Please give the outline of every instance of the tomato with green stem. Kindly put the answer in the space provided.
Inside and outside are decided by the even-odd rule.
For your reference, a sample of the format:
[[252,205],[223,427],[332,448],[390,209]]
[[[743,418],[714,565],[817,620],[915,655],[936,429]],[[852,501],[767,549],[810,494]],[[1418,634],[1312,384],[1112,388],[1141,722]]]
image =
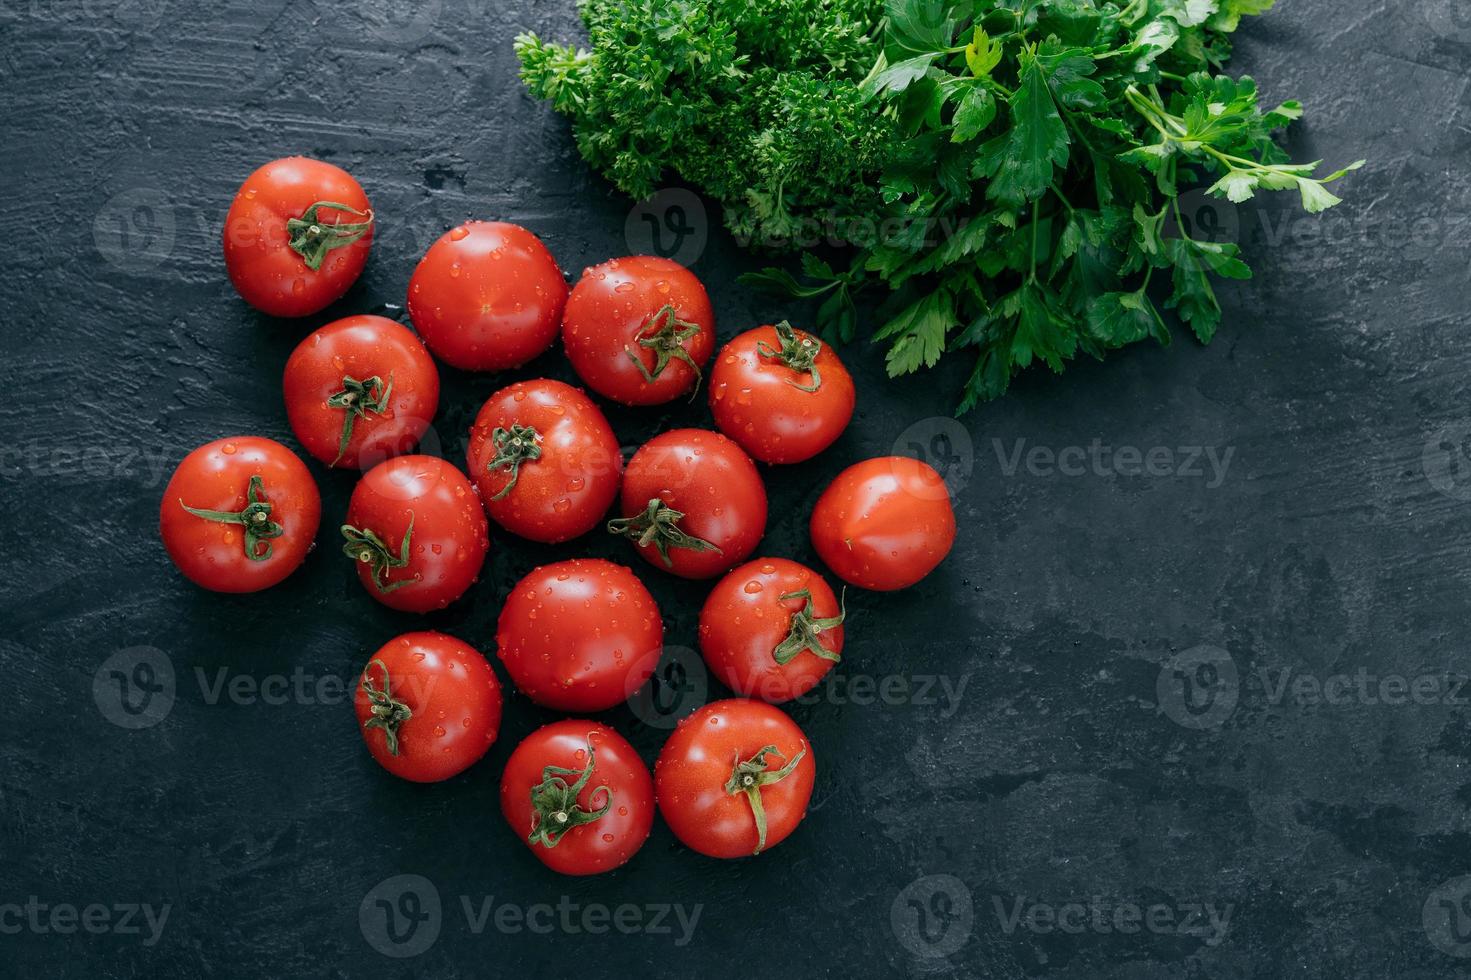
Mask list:
[[578,376],[595,392],[625,405],[650,405],[668,402],[696,388],[714,347],[715,315],[704,286],[694,274],[673,260],[650,256],[633,256],[613,259],[586,269],[568,298],[561,333],[566,354]]
[[470,645],[454,637],[434,631],[404,633],[385,644],[375,653],[360,675],[354,703],[361,734],[373,758],[390,773],[408,780],[423,783],[443,781],[465,770],[481,758],[496,740],[502,713],[502,692],[494,672],[484,657]]
[[370,253],[375,221],[369,202],[358,182],[344,170],[327,162],[301,157],[289,157],[269,162],[252,173],[239,189],[226,215],[223,242],[227,274],[243,299],[258,310],[276,317],[302,317],[318,312],[342,296],[360,276]]
[[468,479],[450,463],[435,457],[409,454],[382,462],[362,476],[350,499],[345,523],[341,527],[344,554],[355,562],[359,579],[371,596],[390,608],[420,613],[444,607],[461,596],[477,579],[489,548],[488,523]]
[[425,346],[410,330],[393,320],[373,315],[355,315],[329,323],[308,336],[291,354],[284,369],[283,386],[288,419],[298,440],[317,459],[332,467],[365,468],[392,457],[410,452],[428,428],[438,408],[439,374]]
[[520,226],[503,222],[470,221],[446,232],[430,247],[411,276],[407,307],[416,329],[434,355],[452,366],[469,371],[499,371],[517,367],[542,353],[555,341],[568,295],[568,286],[554,258],[537,236]]
[[574,559],[538,567],[518,581],[507,596],[497,623],[496,639],[499,656],[518,689],[537,704],[567,712],[595,712],[608,709],[631,697],[652,675],[662,651],[663,623],[655,600],[633,572],[624,566],[598,559]]
[[815,549],[830,569],[849,584],[876,591],[893,591],[914,585],[935,569],[950,551],[956,535],[956,522],[948,490],[941,475],[921,460],[895,455],[862,461],[841,472],[818,499],[810,519],[810,532]]
[[655,790],[659,809],[677,838],[691,849],[714,858],[737,858],[758,854],[787,839],[805,816],[815,781],[815,763],[807,740],[801,729],[779,709],[762,701],[739,698],[709,703],[680,721],[662,750],[655,766]]
[[165,489],[160,508],[160,533],[169,556],[185,577],[208,590],[231,593],[251,593],[275,585],[302,564],[314,541],[322,511],[319,491],[305,464],[285,446],[264,437],[238,436],[216,440],[194,450],[178,466]]
[[819,574],[796,562],[781,558],[756,559],[732,570],[714,586],[702,609],[699,622],[699,644],[706,663],[721,682],[735,692],[772,703],[781,703],[808,693],[840,661],[844,640],[845,606]]
[[598,722],[569,719],[543,726],[520,743],[507,761],[500,785],[501,811],[512,830],[522,837],[542,864],[566,875],[592,875],[615,869],[628,862],[649,837],[655,809],[653,782],[646,766],[631,745],[614,730]]
[[709,402],[717,427],[755,458],[768,463],[785,464],[805,461],[826,449],[844,432],[854,412],[855,390],[851,376],[831,348],[816,337],[783,323],[764,325],[736,336],[719,352],[710,376]]
[[480,411],[471,430],[467,464],[489,517],[511,532],[535,541],[557,543],[582,535],[598,525],[617,496],[622,470],[621,445],[602,412],[582,391],[555,380],[537,379],[516,383],[491,395]]
[[621,518],[608,521],[608,532],[629,538],[646,560],[678,576],[697,580],[722,574],[748,557],[764,535],[768,507],[765,487],[754,463],[739,446],[721,434],[701,429],[675,429],[650,439],[634,454],[625,471],[621,494]]

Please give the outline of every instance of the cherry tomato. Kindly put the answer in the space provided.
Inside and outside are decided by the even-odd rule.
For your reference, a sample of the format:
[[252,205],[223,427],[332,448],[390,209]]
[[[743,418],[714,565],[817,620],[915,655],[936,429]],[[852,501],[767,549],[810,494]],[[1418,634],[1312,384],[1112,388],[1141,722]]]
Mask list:
[[602,411],[580,390],[555,380],[538,379],[514,384],[492,395],[479,412],[471,432],[467,463],[489,517],[506,529],[531,540],[555,544],[582,535],[596,526],[616,498],[622,471],[621,448]]
[[621,491],[622,518],[608,522],[608,531],[631,538],[645,559],[679,576],[696,580],[720,575],[749,556],[763,536],[768,512],[765,488],[753,462],[735,443],[712,430],[678,429],[659,435],[642,446],[629,462]]
[[160,507],[160,533],[169,556],[186,577],[202,587],[218,592],[247,593],[267,588],[283,580],[303,562],[314,541],[320,520],[321,504],[319,492],[305,464],[285,446],[264,437],[242,436],[216,440],[194,450],[180,463],[166,487]]
[[711,372],[709,402],[718,428],[755,458],[770,463],[794,463],[810,459],[831,445],[848,425],[854,410],[855,394],[852,378],[836,355],[818,339],[783,322],[773,326],[762,326],[738,335],[722,349]]
[[691,849],[714,858],[736,858],[760,853],[787,838],[805,816],[815,780],[815,764],[806,738],[800,728],[779,709],[763,702],[740,698],[708,703],[681,721],[662,749],[654,770],[658,807],[677,838]]
[[496,739],[502,712],[502,694],[495,673],[480,652],[458,639],[436,631],[404,633],[379,649],[362,672],[355,696],[355,710],[364,740],[374,759],[392,774],[414,782],[438,782],[458,774],[480,759]]
[[594,712],[608,709],[632,696],[650,678],[662,651],[662,621],[655,600],[630,569],[601,559],[574,559],[537,568],[520,580],[508,595],[499,617],[496,639],[499,655],[517,688],[537,704],[567,712]]
[[797,562],[779,558],[753,560],[731,571],[714,586],[702,610],[699,627],[700,646],[706,662],[721,683],[741,694],[780,704],[811,690],[840,659],[844,638],[844,608],[821,576]]
[[267,163],[249,176],[236,194],[226,217],[223,243],[227,274],[243,299],[258,310],[277,317],[300,317],[316,313],[342,296],[361,274],[369,255],[374,229],[374,217],[367,198],[357,181],[338,166],[304,157],[289,157]]
[[357,315],[334,321],[312,333],[295,350],[286,363],[283,382],[288,419],[298,439],[314,457],[330,466],[357,468],[411,451],[430,424],[438,407],[439,375],[427,350],[413,333],[393,320],[373,315]]
[[692,390],[713,350],[715,325],[713,310],[703,285],[688,269],[668,259],[646,256],[616,258],[587,269],[568,297],[562,328],[563,345],[576,373],[591,389],[608,398],[627,405],[651,405],[670,401]]
[[462,595],[477,578],[488,550],[487,522],[468,479],[444,459],[413,454],[386,460],[364,474],[350,498],[346,522],[342,527],[345,554],[356,562],[359,577],[366,590],[385,606],[403,611],[423,612],[444,607]]
[[526,841],[537,858],[554,870],[567,875],[592,875],[615,869],[630,860],[650,834],[655,808],[653,784],[646,766],[630,744],[610,727],[595,722],[570,719],[543,726],[523,740],[510,756],[503,774],[500,790],[502,812],[513,831]]
[[869,458],[842,471],[816,502],[810,521],[811,538],[820,557],[838,576],[853,585],[877,591],[891,591],[911,586],[929,574],[951,550],[956,532],[955,517],[943,478],[928,464],[910,457]]
[[569,289],[555,260],[538,237],[521,226],[500,222],[470,221],[449,231],[431,246],[411,276],[407,305],[413,323],[434,355],[456,368],[473,371],[499,371],[519,366],[546,350],[555,341]]

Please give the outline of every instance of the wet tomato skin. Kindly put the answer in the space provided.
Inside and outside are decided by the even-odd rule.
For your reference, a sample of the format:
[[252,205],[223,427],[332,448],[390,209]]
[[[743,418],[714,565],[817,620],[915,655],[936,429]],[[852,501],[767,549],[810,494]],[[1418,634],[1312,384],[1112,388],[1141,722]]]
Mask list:
[[849,584],[876,591],[892,591],[912,586],[934,570],[952,549],[957,523],[943,477],[927,464],[914,458],[894,456],[864,460],[843,471],[821,495],[811,514],[810,529],[813,545],[826,565]]
[[[563,874],[581,876],[607,872],[627,863],[648,839],[655,811],[654,788],[648,769],[633,747],[613,729],[594,721],[568,719],[540,727],[517,746],[507,762],[500,786],[501,810],[508,824],[544,865]],[[587,766],[589,741],[593,751],[593,769],[585,786],[576,796],[576,806],[591,814],[607,804],[607,812],[597,819],[567,831],[552,847],[527,840],[540,819],[531,801],[532,788],[543,782],[544,769],[549,765],[581,773]],[[562,776],[569,787],[577,782],[578,775]]]
[[626,567],[599,559],[574,559],[539,567],[521,579],[507,596],[498,621],[496,639],[499,656],[518,689],[537,704],[565,712],[589,713],[606,710],[631,697],[652,675],[662,651],[663,624],[656,602],[640,580]]
[[[818,351],[812,361],[817,373],[797,371],[769,352],[783,350],[777,326],[764,325],[736,336],[717,354],[709,381],[709,402],[717,427],[756,459],[773,464],[790,464],[810,459],[830,446],[847,427],[854,411],[855,391],[851,376],[830,346],[801,331],[793,331],[797,345],[807,344]],[[802,390],[815,384],[815,391]]]
[[[784,664],[777,663],[774,652],[791,635],[794,617],[804,613],[812,619],[828,620],[840,616],[840,600],[818,573],[796,562],[781,558],[756,559],[732,570],[714,586],[702,609],[699,624],[700,649],[712,673],[732,691],[772,703],[785,702],[809,692],[837,663],[804,648]],[[841,656],[844,639],[843,625],[839,624],[818,631],[814,640],[835,656]],[[809,591],[811,605],[805,598],[781,599],[782,595]]]
[[[169,556],[187,579],[209,590],[231,593],[251,593],[277,584],[302,564],[312,545],[320,522],[321,504],[319,491],[304,462],[283,445],[263,437],[239,436],[215,440],[192,451],[178,466],[165,489],[160,506],[160,533]],[[281,535],[256,542],[256,554],[262,554],[269,543],[270,556],[259,561],[246,557],[244,530],[239,524],[224,523],[195,515],[184,508],[237,513],[248,507],[251,478],[260,476],[261,497],[271,505],[267,520],[282,527]]]
[[729,859],[751,856],[758,846],[759,836],[751,804],[744,793],[729,794],[725,788],[732,775],[735,760],[749,760],[766,746],[775,746],[778,754],[766,756],[766,771],[778,770],[805,750],[793,771],[786,777],[760,789],[767,822],[766,851],[788,838],[805,816],[815,781],[816,768],[810,746],[802,730],[780,709],[761,701],[736,698],[710,703],[681,720],[662,750],[655,767],[655,792],[659,810],[677,838],[693,850],[712,857]]
[[753,462],[737,444],[717,432],[701,429],[675,429],[652,438],[635,452],[625,471],[619,508],[625,519],[644,513],[654,498],[684,515],[678,522],[679,530],[720,550],[701,550],[671,546],[667,564],[655,544],[634,544],[647,562],[683,578],[700,579],[718,576],[748,558],[762,538],[769,510],[764,484]]
[[434,355],[451,366],[470,371],[500,371],[520,366],[546,350],[555,341],[568,295],[568,286],[554,258],[537,236],[521,226],[503,222],[470,221],[445,233],[428,250],[411,277],[407,306],[416,329]]
[[[488,515],[499,525],[524,538],[554,544],[580,536],[596,527],[616,499],[622,475],[621,447],[603,412],[581,390],[554,380],[538,379],[515,383],[491,395],[479,412],[471,431],[467,465]],[[491,471],[490,463],[499,459],[495,433],[499,430],[504,443],[518,427],[533,430],[537,454],[515,465],[503,462]]]
[[227,213],[223,237],[225,263],[229,277],[243,299],[258,310],[276,317],[303,317],[320,311],[342,296],[361,274],[371,250],[373,227],[351,244],[329,250],[318,270],[310,269],[302,255],[291,249],[287,221],[301,217],[315,204],[326,201],[347,205],[362,214],[327,208],[318,209],[316,220],[321,225],[362,224],[372,208],[360,185],[350,174],[330,163],[303,157],[287,157],[267,163],[252,173],[240,187]]
[[357,573],[367,593],[392,609],[420,613],[442,608],[461,596],[477,579],[489,547],[487,521],[469,480],[454,465],[436,457],[409,455],[386,460],[364,474],[349,500],[346,526],[371,533],[386,544],[388,553],[398,559],[405,534],[410,538],[408,561],[403,567],[384,567],[378,578],[387,589],[378,587],[372,563],[356,559]]
[[[288,419],[296,436],[310,454],[327,465],[353,469],[369,467],[391,457],[410,452],[430,425],[439,405],[439,374],[424,344],[409,329],[388,318],[371,315],[355,315],[331,322],[309,335],[292,353],[284,369],[283,384]],[[329,404],[329,399],[347,390],[344,379],[349,377],[361,383],[377,376],[389,398],[384,411],[354,412],[351,436],[344,451],[338,457],[346,409]]]
[[651,336],[657,327],[656,316],[670,306],[675,318],[698,329],[678,344],[702,371],[713,353],[715,324],[713,308],[701,281],[685,267],[671,260],[652,256],[630,256],[610,260],[586,270],[568,297],[562,328],[562,340],[568,358],[579,377],[596,393],[626,405],[663,404],[688,393],[698,380],[698,372],[682,359],[672,356],[658,374],[648,381],[638,365],[651,374],[658,368],[658,354],[638,342]]
[[[440,632],[424,631],[401,634],[376,651],[359,677],[354,704],[361,735],[373,758],[390,773],[413,782],[438,782],[459,774],[480,759],[495,741],[502,715],[502,694],[498,680],[486,659],[469,644]],[[411,716],[394,726],[396,754],[392,751],[386,729],[367,725],[374,716],[374,704],[366,688],[386,694],[409,710]]]

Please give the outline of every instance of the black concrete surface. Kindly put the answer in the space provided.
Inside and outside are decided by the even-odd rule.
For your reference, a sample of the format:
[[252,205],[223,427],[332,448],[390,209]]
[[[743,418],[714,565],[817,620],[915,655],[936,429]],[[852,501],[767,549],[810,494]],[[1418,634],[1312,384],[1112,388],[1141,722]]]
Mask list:
[[[519,738],[554,716],[514,695],[489,756],[463,776],[429,788],[396,782],[367,757],[342,690],[377,644],[427,621],[383,609],[362,592],[333,538],[354,480],[315,466],[325,501],[320,545],[297,576],[267,594],[230,598],[193,589],[171,567],[156,536],[157,503],[169,471],[190,448],[220,436],[254,432],[293,443],[279,395],[280,369],[299,337],[335,316],[401,305],[415,260],[440,232],[467,218],[512,219],[538,232],[569,274],[615,254],[681,245],[715,299],[722,335],[801,310],[744,291],[734,277],[757,264],[696,209],[652,225],[580,162],[563,121],[520,89],[509,41],[522,28],[575,37],[571,2],[272,0],[5,0],[0,5],[0,338],[6,382],[0,400],[0,705],[0,976],[93,978],[298,977],[1454,977],[1471,966],[1471,660],[1471,346],[1467,346],[1471,21],[1459,0],[1288,0],[1242,29],[1234,70],[1254,74],[1269,99],[1301,98],[1309,113],[1290,138],[1295,157],[1371,163],[1341,186],[1348,203],[1316,220],[1285,199],[1203,213],[1243,244],[1257,278],[1220,286],[1226,321],[1214,345],[1132,350],[1054,379],[1035,373],[958,425],[945,419],[964,364],[893,383],[867,344],[843,352],[859,381],[859,412],[841,442],[814,462],[768,473],[773,509],[763,552],[814,562],[804,521],[824,483],[851,460],[917,446],[951,474],[962,531],[951,559],[919,587],[895,595],[850,594],[849,647],[834,684],[790,712],[813,740],[819,776],[809,817],[792,838],[757,860],[721,863],[685,851],[662,824],[628,867],[597,879],[564,879],[542,868],[499,817],[498,772]],[[291,152],[331,159],[359,177],[383,221],[365,276],[337,306],[302,323],[267,320],[238,301],[221,268],[220,226],[233,190],[255,165]],[[652,762],[678,705],[723,695],[690,655],[703,588],[652,572],[614,539],[538,548],[500,534],[473,594],[427,622],[490,650],[499,602],[522,572],[554,558],[589,553],[634,563],[663,605],[673,660],[657,699],[605,715]],[[449,372],[431,446],[459,464],[474,409],[508,379]],[[704,406],[609,413],[629,447],[672,424],[709,424]],[[514,375],[572,377],[556,350]]]

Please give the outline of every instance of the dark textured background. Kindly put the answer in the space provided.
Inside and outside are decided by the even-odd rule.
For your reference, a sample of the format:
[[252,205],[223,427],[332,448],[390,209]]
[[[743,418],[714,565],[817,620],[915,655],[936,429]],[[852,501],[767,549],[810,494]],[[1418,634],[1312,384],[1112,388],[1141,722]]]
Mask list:
[[[916,442],[951,464],[962,534],[949,562],[917,588],[895,595],[852,594],[849,647],[837,676],[912,686],[873,705],[851,684],[791,710],[814,744],[820,773],[809,817],[792,839],[759,860],[723,864],[685,852],[661,824],[629,867],[593,880],[561,879],[538,864],[498,815],[498,771],[516,741],[552,715],[512,695],[500,739],[483,762],[445,785],[398,783],[369,760],[341,699],[210,697],[216,677],[350,679],[377,644],[423,621],[384,610],[361,591],[333,539],[353,478],[316,467],[325,502],[319,549],[282,588],[240,599],[195,590],[172,569],[156,537],[157,502],[167,473],[190,448],[220,436],[255,432],[290,443],[278,374],[295,341],[329,318],[401,302],[414,263],[433,237],[466,217],[512,219],[540,233],[568,273],[648,241],[628,203],[580,164],[563,123],[519,88],[509,41],[521,28],[574,37],[571,3],[432,0],[417,6],[300,0],[0,2],[0,304],[6,385],[0,408],[4,738],[0,738],[0,974],[25,977],[691,976],[1422,977],[1465,975],[1471,919],[1471,736],[1465,679],[1471,465],[1466,336],[1470,18],[1460,0],[1365,4],[1294,0],[1243,28],[1234,69],[1254,73],[1269,100],[1300,97],[1310,111],[1290,140],[1296,157],[1371,163],[1341,186],[1348,203],[1316,220],[1288,201],[1196,212],[1243,241],[1257,279],[1220,287],[1227,320],[1215,345],[1133,350],[1054,380],[1034,373],[965,421],[973,449],[944,419],[959,370],[888,383],[873,348],[844,353],[860,384],[860,411],[841,442],[815,462],[770,473],[772,517],[763,551],[812,561],[805,515],[827,480],[850,461]],[[302,323],[272,322],[244,307],[223,275],[218,235],[230,196],[252,167],[292,152],[333,160],[360,178],[383,222],[366,275],[339,305]],[[474,928],[461,900],[479,906],[700,906],[691,936]],[[637,562],[611,539],[543,549],[497,534],[483,582],[432,624],[489,649],[500,597],[532,565],[582,551]],[[57,934],[4,910],[31,898],[48,905],[169,905],[162,934]],[[717,230],[694,265],[714,296],[723,337],[775,315],[801,316],[733,285],[752,261]],[[414,959],[386,960],[379,898],[425,887],[441,898],[438,938]],[[1003,462],[1019,441],[1054,452],[1099,443],[1155,453],[1160,476],[1108,465],[1076,475]],[[140,657],[175,673],[172,709],[150,728],[123,729],[112,668],[129,673]],[[472,411],[507,379],[448,372],[437,441],[457,464]],[[692,646],[702,589],[638,566],[664,607],[670,644]],[[609,414],[630,446],[672,423],[708,423],[703,406]],[[620,709],[607,716],[651,762],[664,738],[663,715]],[[1161,908],[1154,928],[1125,933],[1111,927],[1117,907]],[[1186,446],[1232,454],[1223,480],[1188,465]],[[1047,924],[1072,901],[1104,909],[1070,933]],[[1230,912],[1224,937],[1195,926],[1192,905]],[[555,351],[516,375],[570,375]],[[1395,680],[1422,684],[1420,700],[1393,697]]]

